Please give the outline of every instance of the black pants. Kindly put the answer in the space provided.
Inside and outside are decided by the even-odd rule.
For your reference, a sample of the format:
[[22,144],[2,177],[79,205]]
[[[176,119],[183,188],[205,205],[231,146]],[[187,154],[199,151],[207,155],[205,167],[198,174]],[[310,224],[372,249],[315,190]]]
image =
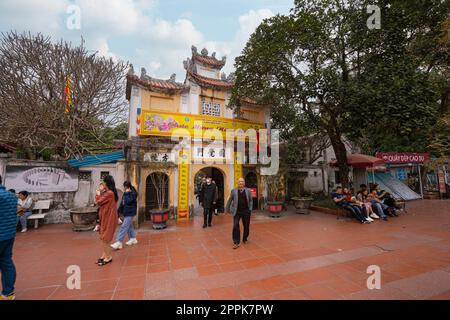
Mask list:
[[211,225],[212,221],[213,212],[213,208],[204,208],[204,213],[203,211],[204,219],[204,225]]
[[361,222],[364,222],[366,219],[366,212],[365,208],[366,207],[362,208],[356,205],[344,205],[343,208],[344,209],[352,213],[357,220]]
[[242,218],[244,230],[243,233],[243,241],[247,241],[249,234],[250,223],[251,213],[241,213],[237,212],[235,216],[234,215],[232,236],[234,244],[240,244],[240,221]]

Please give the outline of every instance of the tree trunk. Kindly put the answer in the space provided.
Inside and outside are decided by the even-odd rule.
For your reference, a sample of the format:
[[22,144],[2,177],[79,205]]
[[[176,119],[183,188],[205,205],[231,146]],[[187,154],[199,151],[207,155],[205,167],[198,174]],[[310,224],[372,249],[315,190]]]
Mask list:
[[443,94],[442,92],[441,100],[440,111],[440,115],[442,115],[442,116],[447,114],[449,110],[449,102],[450,92],[450,88],[448,88]]
[[342,187],[349,188],[349,168],[347,164],[347,152],[344,144],[342,140],[342,136],[334,129],[331,129],[328,134],[330,138],[331,143],[336,156],[338,166],[341,180]]

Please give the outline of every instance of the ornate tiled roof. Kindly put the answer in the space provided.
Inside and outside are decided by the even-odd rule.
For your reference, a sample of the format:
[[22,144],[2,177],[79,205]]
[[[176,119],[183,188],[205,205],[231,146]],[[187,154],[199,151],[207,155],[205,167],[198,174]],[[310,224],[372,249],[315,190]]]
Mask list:
[[188,69],[187,71],[188,77],[192,79],[195,82],[202,87],[212,88],[217,89],[228,90],[232,89],[234,83],[227,80],[222,80],[204,77]]
[[201,53],[198,53],[196,46],[192,46],[192,60],[216,69],[222,69],[222,68],[226,63],[226,57],[222,57],[221,61],[215,57],[216,53],[214,51],[211,56],[208,55],[208,51],[205,49],[202,50]]
[[158,79],[147,76],[144,67],[141,73],[141,77],[139,77],[130,72],[127,76],[127,84],[134,84],[139,85],[149,90],[154,91],[167,93],[171,94],[185,92],[189,90],[189,87],[181,83],[175,82],[175,75],[172,75],[171,79],[167,80]]

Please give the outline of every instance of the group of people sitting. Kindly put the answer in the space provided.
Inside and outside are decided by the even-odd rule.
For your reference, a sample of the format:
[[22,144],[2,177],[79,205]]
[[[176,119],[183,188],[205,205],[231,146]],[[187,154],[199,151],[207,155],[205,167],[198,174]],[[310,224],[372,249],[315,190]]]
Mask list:
[[391,195],[383,190],[381,190],[379,184],[373,184],[369,190],[365,184],[362,184],[359,191],[354,196],[347,188],[337,187],[336,190],[331,194],[333,200],[336,205],[350,212],[359,222],[366,224],[371,223],[376,219],[380,219],[386,221],[388,220],[388,216],[393,217],[399,216],[400,209],[395,200]]

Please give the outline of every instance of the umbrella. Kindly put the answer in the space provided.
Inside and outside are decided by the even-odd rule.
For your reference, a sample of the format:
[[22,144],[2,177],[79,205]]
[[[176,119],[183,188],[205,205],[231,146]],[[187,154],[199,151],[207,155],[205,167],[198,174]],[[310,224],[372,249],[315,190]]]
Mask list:
[[[348,165],[353,167],[354,168],[364,168],[382,166],[386,162],[382,159],[371,156],[362,154],[350,154],[348,155],[347,156],[347,163]],[[334,160],[330,162],[331,167],[332,166],[337,166],[337,162],[338,161]]]

